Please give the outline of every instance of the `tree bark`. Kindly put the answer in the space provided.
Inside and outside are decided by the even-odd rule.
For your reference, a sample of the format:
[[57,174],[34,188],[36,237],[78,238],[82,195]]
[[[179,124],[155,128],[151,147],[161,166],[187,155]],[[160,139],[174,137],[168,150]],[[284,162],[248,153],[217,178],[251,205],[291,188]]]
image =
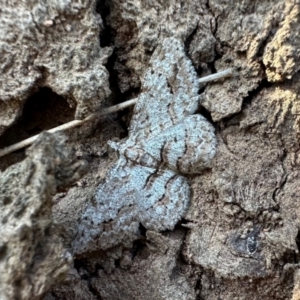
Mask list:
[[[300,81],[300,3],[291,0],[265,1],[178,0],[158,1],[131,0],[49,1],[45,4],[38,0],[23,3],[0,0],[2,7],[0,41],[0,149],[4,147],[74,119],[82,119],[111,105],[137,98],[136,108],[91,122],[64,132],[67,139],[49,134],[46,139],[55,139],[42,147],[32,146],[25,160],[22,150],[0,158],[0,182],[5,182],[12,202],[0,196],[1,205],[12,211],[38,197],[46,201],[48,226],[36,226],[44,212],[9,219],[8,227],[0,228],[0,264],[4,278],[0,283],[3,299],[123,299],[201,299],[205,300],[222,299],[300,299],[299,275],[300,175],[299,167]],[[146,132],[154,126],[150,119],[157,115],[156,125],[167,122],[168,117],[176,118],[175,126],[191,116],[197,115],[203,122],[201,126],[187,129],[186,149],[193,149],[204,141],[209,141],[208,159],[200,153],[201,167],[196,173],[194,163],[185,168],[171,163],[174,147],[169,146],[157,165],[144,155],[148,150],[136,145],[145,144],[147,135],[133,140],[137,123]],[[174,201],[177,205],[174,210],[148,214],[138,206],[145,195],[144,188],[150,182],[155,187],[156,179],[150,179],[139,189],[138,176],[130,175],[130,197],[126,198],[120,191],[128,184],[122,174],[138,168],[151,168],[157,177],[173,173],[183,181],[176,193],[166,182],[161,202]],[[27,225],[31,234],[37,227],[40,232],[29,258],[25,258],[17,281],[13,275],[17,265],[8,265],[8,261],[17,261],[25,244],[32,245],[32,237],[24,240],[17,235],[18,221]],[[171,103],[165,115],[159,114],[163,107],[149,109],[150,103],[170,97],[183,99],[177,109],[184,112],[193,97],[198,100],[198,106],[192,113],[176,112]],[[192,81],[229,68],[235,70],[231,77],[208,83],[196,83]],[[35,147],[37,152],[36,165],[46,169],[39,173],[25,168],[34,157]],[[192,148],[189,143],[191,136],[204,132],[205,125],[211,127]],[[158,90],[159,83],[149,80],[157,74],[161,74],[167,84]],[[87,173],[78,172],[76,160],[89,163]],[[16,188],[30,191],[16,203]],[[64,147],[74,149],[75,154],[67,159],[62,153]],[[56,259],[61,253],[68,253],[74,262]],[[11,185],[6,179],[16,173],[17,178],[30,178],[25,182],[11,179]],[[40,190],[38,181],[30,180],[31,176],[41,177],[45,189]],[[41,277],[37,276],[39,261],[46,268]],[[121,170],[115,167],[122,157],[127,161]],[[49,143],[58,151],[59,155],[49,155]],[[7,209],[0,217],[3,224],[7,221]],[[63,161],[63,170],[56,171],[58,161]],[[137,148],[144,156],[132,158]],[[171,40],[182,46],[168,48]],[[109,140],[119,155],[106,145]],[[53,239],[58,246],[53,250],[51,245]],[[69,188],[60,192],[59,185]],[[17,161],[22,171],[16,172]],[[5,251],[16,247],[21,251]],[[147,105],[147,116],[142,114]],[[45,163],[43,155],[49,156]]]

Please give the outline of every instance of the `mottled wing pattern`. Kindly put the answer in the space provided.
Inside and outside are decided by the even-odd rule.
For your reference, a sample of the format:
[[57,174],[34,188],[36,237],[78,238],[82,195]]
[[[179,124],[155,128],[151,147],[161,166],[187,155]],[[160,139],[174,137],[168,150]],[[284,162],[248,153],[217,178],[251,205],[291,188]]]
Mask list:
[[198,173],[208,166],[215,153],[216,143],[214,133],[214,129],[204,117],[199,115],[192,115],[198,107],[198,79],[193,66],[185,54],[183,43],[174,38],[167,38],[160,47],[156,49],[150,61],[150,65],[145,74],[142,86],[142,92],[135,107],[129,131],[129,137],[126,142],[116,146],[123,155],[139,164],[155,168],[167,168],[184,173]]
[[191,62],[185,54],[183,43],[175,38],[166,38],[162,45],[157,47],[153,54],[148,68],[142,81],[142,90],[137,103],[134,109],[134,113],[129,130],[129,137],[137,140],[147,138],[151,135],[154,135],[175,124],[186,116],[195,113],[198,107],[198,93],[199,87],[197,75]]
[[111,144],[119,153],[119,159],[116,164],[107,174],[103,182],[99,187],[94,199],[94,203],[89,205],[83,215],[79,225],[78,234],[74,243],[75,252],[80,253],[99,249],[107,249],[121,243],[130,245],[139,234],[140,223],[147,229],[156,230],[163,230],[172,229],[185,212],[190,198],[190,187],[186,178],[178,173],[196,173],[208,166],[215,153],[216,142],[213,128],[202,115],[193,115],[198,107],[198,80],[194,69],[190,61],[185,54],[183,44],[175,38],[167,38],[154,52],[143,80],[141,94],[135,107],[129,131],[129,138],[124,142]]
[[107,249],[121,243],[125,244],[131,242],[139,236],[139,229],[141,224],[148,229],[160,231],[159,230],[173,229],[176,223],[188,206],[190,195],[190,188],[186,178],[170,170],[158,170],[138,165],[130,165],[122,158],[108,173],[103,184],[100,185],[96,193],[94,205],[88,206],[86,210],[83,214],[73,246],[77,254],[88,251],[100,249]]
[[209,166],[210,163],[215,154],[216,148],[216,141],[213,127],[202,115],[191,115],[174,125],[163,130],[156,135],[151,136],[147,139],[140,140],[132,146],[126,143],[126,151],[124,151],[124,155],[129,159],[139,164],[146,166],[150,166],[158,168],[168,168],[186,174],[193,174],[198,173]]

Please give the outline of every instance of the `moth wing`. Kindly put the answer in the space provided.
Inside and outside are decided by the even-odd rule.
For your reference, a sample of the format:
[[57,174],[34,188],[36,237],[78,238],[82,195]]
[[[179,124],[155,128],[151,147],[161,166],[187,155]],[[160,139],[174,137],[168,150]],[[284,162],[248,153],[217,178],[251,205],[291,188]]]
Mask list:
[[141,210],[139,218],[145,228],[157,231],[169,230],[173,230],[178,221],[184,216],[189,204],[191,193],[191,189],[187,179],[175,172],[170,170],[159,170],[149,176],[143,189],[142,192],[144,196],[144,201],[140,203],[140,208]]
[[192,174],[201,172],[205,168],[209,167],[210,163],[214,156],[216,151],[216,138],[214,132],[214,128],[202,115],[192,115],[185,118],[174,126],[169,127],[158,133],[158,134],[147,139],[141,140],[135,144],[130,153],[129,148],[125,154],[129,159],[134,159],[132,153],[142,153],[135,160],[138,164],[150,166],[153,161],[158,167],[163,165],[168,168],[178,171],[185,174]]
[[104,250],[120,244],[130,245],[140,234],[139,229],[141,223],[146,229],[159,230],[173,229],[175,225],[182,216],[187,208],[190,196],[190,188],[186,178],[177,174],[172,171],[157,171],[156,169],[145,167],[138,165],[128,165],[122,157],[117,164],[109,171],[104,180],[99,186],[93,201],[89,203],[81,218],[78,227],[77,235],[73,244],[76,254],[80,254],[88,251]]
[[183,43],[179,40],[175,38],[166,38],[161,45],[156,48],[149,63],[149,67],[143,77],[142,84],[141,94],[135,107],[129,130],[129,135],[137,139],[144,138],[154,135],[166,128],[175,124],[186,116],[194,113],[198,107],[198,95],[199,85],[196,72],[189,58],[186,56]]

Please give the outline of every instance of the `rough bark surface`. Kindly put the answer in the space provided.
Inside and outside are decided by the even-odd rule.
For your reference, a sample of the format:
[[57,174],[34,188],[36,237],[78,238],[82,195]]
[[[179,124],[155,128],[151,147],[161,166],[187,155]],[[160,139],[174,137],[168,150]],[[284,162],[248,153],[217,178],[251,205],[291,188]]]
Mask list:
[[76,106],[76,117],[80,118],[84,117],[98,109],[110,93],[108,82],[108,72],[103,65],[111,53],[111,49],[100,47],[98,38],[102,25],[102,20],[99,14],[95,14],[95,1],[46,1],[35,0],[25,1],[11,1],[1,0],[0,37],[0,70],[1,74],[0,81],[0,132],[2,132],[20,116],[25,100],[40,87],[48,87],[58,94],[64,96],[72,106]]
[[[236,73],[230,78],[200,86],[198,113],[204,115],[214,127],[217,141],[216,154],[209,167],[201,173],[185,175],[191,187],[191,194],[188,208],[173,230],[151,230],[141,221],[132,234],[130,220],[115,230],[118,219],[101,222],[101,234],[107,232],[118,242],[107,245],[96,231],[88,234],[93,237],[93,248],[77,251],[73,241],[78,239],[78,227],[87,208],[96,206],[96,191],[118,160],[116,153],[107,146],[107,141],[127,138],[126,125],[132,114],[122,114],[67,132],[69,145],[74,148],[77,158],[84,158],[89,164],[88,172],[68,191],[55,194],[52,218],[48,208],[48,223],[54,222],[64,229],[60,235],[61,241],[46,270],[32,267],[39,263],[34,254],[31,268],[19,276],[26,278],[26,272],[30,272],[32,286],[48,278],[52,267],[60,266],[58,270],[65,272],[66,262],[58,259],[51,263],[64,247],[73,255],[74,263],[64,281],[54,286],[43,298],[47,300],[70,299],[209,299],[250,299],[300,299],[299,250],[300,202],[299,139],[300,127],[300,97],[299,54],[300,2],[291,0],[267,1],[192,0],[146,1],[142,0],[70,1],[49,1],[45,4],[38,1],[2,1],[4,7],[0,22],[3,29],[0,34],[1,71],[0,84],[0,129],[3,136],[17,133],[17,125],[2,133],[20,117],[25,101],[40,87],[49,87],[72,105],[77,104],[75,117],[81,117],[101,107],[111,91],[115,102],[146,95],[149,91],[143,79],[156,52],[167,38],[174,38],[183,42],[185,54],[191,62],[199,77],[232,67]],[[25,179],[26,169],[14,173],[9,165],[22,157],[20,152],[0,159],[1,183],[12,174],[22,183]],[[10,231],[3,226],[0,241],[0,266],[6,266],[8,262],[4,246],[5,237]],[[49,289],[55,281],[47,281],[42,290],[31,289],[31,298],[24,296],[20,299],[37,299]],[[41,190],[33,182],[33,189],[38,190],[41,199],[49,198],[51,193]],[[11,239],[19,246],[28,247],[32,240]],[[48,242],[57,237],[52,230],[43,249],[52,249]],[[23,217],[15,216],[12,221],[21,227]],[[63,112],[52,113],[53,119],[62,118]],[[39,148],[32,147],[30,152],[39,156]],[[11,212],[18,211],[17,207],[7,204]],[[48,172],[38,178],[47,181]],[[17,285],[10,288],[12,295],[16,292]],[[45,128],[41,119],[38,128]],[[174,81],[168,78],[171,89]],[[133,112],[133,120],[139,116]],[[51,162],[53,155],[46,159]],[[127,216],[123,209],[120,214]],[[129,231],[130,239],[125,238]]]
[[59,233],[60,229],[52,217],[52,197],[60,190],[79,180],[84,165],[80,162],[74,163],[71,158],[71,152],[67,149],[62,136],[55,137],[45,132],[27,152],[27,158],[21,162],[13,165],[0,174],[0,184],[1,188],[0,199],[1,206],[0,219],[1,224],[0,233],[1,237],[0,248],[0,298],[4,300],[8,299],[40,299],[49,289],[53,284],[64,278],[69,269],[72,262],[72,256],[65,248]]

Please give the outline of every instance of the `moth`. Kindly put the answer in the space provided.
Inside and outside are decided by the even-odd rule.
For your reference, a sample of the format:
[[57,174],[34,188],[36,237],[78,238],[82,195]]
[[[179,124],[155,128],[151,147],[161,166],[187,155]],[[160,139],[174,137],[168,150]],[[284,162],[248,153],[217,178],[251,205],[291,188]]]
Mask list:
[[142,81],[141,93],[135,106],[133,116],[130,124],[128,138],[118,143],[109,142],[110,146],[118,152],[119,158],[116,163],[108,172],[105,178],[98,188],[92,203],[88,205],[79,222],[77,235],[73,245],[76,254],[99,249],[107,249],[120,244],[128,245],[140,235],[141,228],[158,231],[172,230],[178,221],[182,218],[188,207],[191,195],[191,189],[185,174],[196,174],[208,167],[216,152],[216,140],[213,126],[201,115],[195,114],[199,104],[199,80],[191,62],[185,53],[183,43],[177,38],[166,38],[161,45],[157,47],[152,56]]

